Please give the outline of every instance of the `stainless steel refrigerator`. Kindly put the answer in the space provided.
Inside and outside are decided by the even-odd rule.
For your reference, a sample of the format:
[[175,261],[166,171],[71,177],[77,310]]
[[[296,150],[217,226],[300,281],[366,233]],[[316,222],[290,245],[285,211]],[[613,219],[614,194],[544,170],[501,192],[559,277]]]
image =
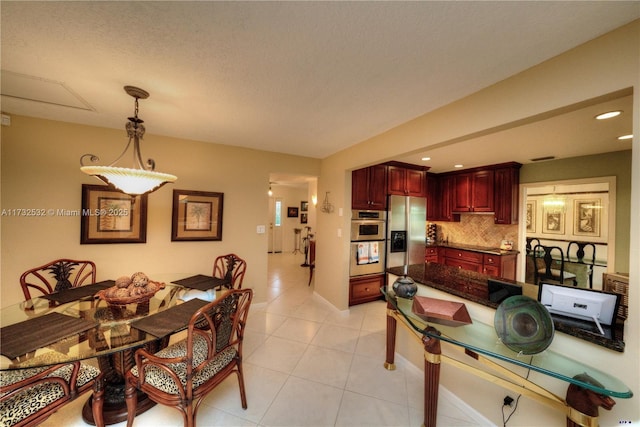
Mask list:
[[390,195],[389,199],[387,217],[387,243],[386,248],[387,254],[386,258],[387,268],[416,264],[421,264],[425,263],[426,219],[426,198]]

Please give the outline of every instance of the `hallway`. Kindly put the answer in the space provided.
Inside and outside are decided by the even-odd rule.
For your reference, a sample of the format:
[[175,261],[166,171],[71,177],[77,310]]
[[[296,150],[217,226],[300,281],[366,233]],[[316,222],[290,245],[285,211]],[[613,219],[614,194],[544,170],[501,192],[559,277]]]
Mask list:
[[[416,426],[422,425],[423,385],[422,373],[414,366],[405,366],[398,359],[396,371],[388,371],[382,368],[385,350],[386,306],[383,301],[354,306],[347,312],[340,312],[313,294],[313,283],[308,287],[308,268],[300,267],[305,257],[300,254],[269,254],[269,301],[250,310],[244,345],[244,362],[248,409],[241,408],[236,376],[231,376],[208,396],[200,407],[197,420],[199,426]],[[438,426],[474,426],[478,424],[442,392],[438,414]],[[134,426],[182,426],[182,416],[176,409],[158,406],[137,417]],[[87,426],[80,418],[81,407],[86,399],[82,398],[53,415],[43,426]],[[122,427],[125,423],[115,424]]]

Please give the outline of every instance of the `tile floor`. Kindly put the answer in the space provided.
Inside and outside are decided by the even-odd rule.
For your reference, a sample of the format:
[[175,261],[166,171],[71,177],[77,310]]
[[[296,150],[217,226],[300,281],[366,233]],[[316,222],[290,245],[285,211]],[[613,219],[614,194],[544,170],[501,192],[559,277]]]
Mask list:
[[[236,375],[231,376],[209,395],[201,405],[197,419],[198,426],[418,426],[422,423],[423,380],[420,371],[413,366],[404,366],[397,360],[395,372],[383,369],[385,346],[385,304],[381,301],[354,306],[347,312],[340,312],[313,294],[313,284],[308,288],[308,269],[300,266],[304,259],[300,254],[269,254],[269,294],[267,303],[258,305],[250,310],[244,345],[244,362],[248,409],[241,408]],[[135,418],[134,426],[182,426],[182,416],[177,410],[158,405]],[[441,395],[438,407],[438,426],[474,426],[479,425],[452,400]],[[44,427],[87,427],[79,414],[86,398],[82,397],[59,411],[43,423]],[[122,427],[124,422],[115,426]]]

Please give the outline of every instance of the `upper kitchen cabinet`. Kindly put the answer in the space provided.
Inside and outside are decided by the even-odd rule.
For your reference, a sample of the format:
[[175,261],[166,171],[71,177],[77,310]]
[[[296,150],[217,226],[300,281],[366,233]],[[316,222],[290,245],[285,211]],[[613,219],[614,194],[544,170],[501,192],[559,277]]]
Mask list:
[[389,195],[395,195],[421,197],[427,197],[427,177],[426,168],[422,168],[411,165],[393,162],[388,164],[387,177],[387,191]]
[[387,166],[383,165],[377,165],[352,171],[352,209],[386,210],[387,204]]
[[495,224],[518,224],[519,180],[519,169],[523,166],[519,163],[512,162],[504,165],[498,165],[494,171],[494,196]]
[[452,213],[452,200],[453,176],[447,175],[427,174],[427,221],[451,221],[455,222],[460,221],[460,215]]
[[482,169],[469,172],[460,173],[453,175],[453,204],[452,208],[453,212],[494,212],[494,171],[491,169]]

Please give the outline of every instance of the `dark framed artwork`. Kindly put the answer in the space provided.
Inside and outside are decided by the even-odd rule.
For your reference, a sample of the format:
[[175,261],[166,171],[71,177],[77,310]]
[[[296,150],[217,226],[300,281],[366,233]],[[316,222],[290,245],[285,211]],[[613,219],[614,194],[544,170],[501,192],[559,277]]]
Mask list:
[[287,216],[290,217],[298,217],[298,212],[299,212],[297,207],[288,207],[287,210]]
[[308,210],[308,201],[301,201],[301,206],[300,211],[303,212],[307,212]]
[[300,216],[300,220],[301,224],[307,224],[308,220],[308,214],[306,213],[301,213]]
[[108,186],[82,184],[82,208],[80,212],[81,220],[81,244],[139,243],[146,243],[147,214],[147,195],[133,196],[125,194]]
[[173,195],[172,218],[172,241],[179,241],[222,240],[223,200],[225,194],[217,192],[209,192],[181,190],[173,189]]

